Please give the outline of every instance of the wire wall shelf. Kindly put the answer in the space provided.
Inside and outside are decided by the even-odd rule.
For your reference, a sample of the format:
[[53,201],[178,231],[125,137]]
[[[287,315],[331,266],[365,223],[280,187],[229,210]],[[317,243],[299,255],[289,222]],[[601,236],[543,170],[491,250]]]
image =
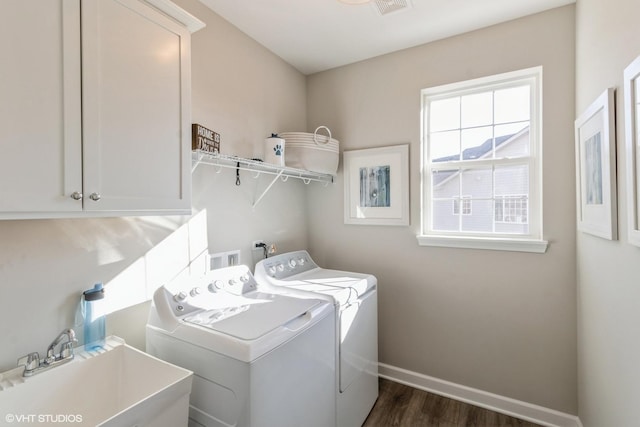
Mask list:
[[279,178],[284,182],[291,178],[302,180],[306,184],[312,182],[320,182],[326,185],[333,183],[334,177],[330,174],[326,174],[300,169],[288,167],[284,167],[251,159],[217,153],[212,153],[199,150],[192,150],[192,173],[200,164],[212,166],[216,168],[216,173],[220,173],[223,167],[224,168],[253,172],[253,178],[258,178],[261,174],[274,175],[276,176],[254,203],[253,208],[257,205],[276,182]]

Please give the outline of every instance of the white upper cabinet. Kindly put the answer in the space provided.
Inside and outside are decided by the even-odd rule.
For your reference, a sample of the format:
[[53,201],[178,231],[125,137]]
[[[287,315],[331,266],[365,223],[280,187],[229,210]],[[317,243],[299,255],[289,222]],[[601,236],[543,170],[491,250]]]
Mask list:
[[26,217],[25,213],[41,214],[47,212],[77,212],[82,210],[82,201],[73,200],[70,195],[75,191],[82,192],[81,127],[80,7],[78,0],[19,1],[14,0],[0,2],[0,50],[3,54],[0,70],[0,216],[5,217]]
[[190,209],[190,71],[190,33],[186,28],[137,0],[89,0],[82,3],[83,144],[85,209],[102,211]]
[[[0,79],[0,218],[31,218],[190,213],[190,153],[190,33],[186,27],[141,0],[48,0],[37,2],[8,1],[0,5],[0,44],[10,60]],[[162,5],[173,5],[163,0]]]

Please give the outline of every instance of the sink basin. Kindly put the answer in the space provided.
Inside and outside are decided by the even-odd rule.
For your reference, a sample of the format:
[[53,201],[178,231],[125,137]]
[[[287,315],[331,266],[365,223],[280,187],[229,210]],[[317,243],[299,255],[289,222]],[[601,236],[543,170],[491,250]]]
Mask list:
[[103,349],[86,351],[82,347],[76,348],[74,360],[27,378],[22,376],[23,371],[21,367],[0,374],[0,425],[4,422],[22,426],[63,425],[123,427],[186,427],[188,422],[189,397],[191,390],[192,372],[160,360],[125,344],[121,338],[109,337]]

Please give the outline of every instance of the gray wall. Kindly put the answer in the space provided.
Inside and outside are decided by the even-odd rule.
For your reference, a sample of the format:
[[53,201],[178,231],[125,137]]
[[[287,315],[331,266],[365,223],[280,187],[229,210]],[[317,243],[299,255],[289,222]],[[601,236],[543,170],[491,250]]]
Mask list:
[[613,0],[605,2],[597,0],[579,0],[576,9],[577,36],[576,41],[576,116],[582,113],[592,101],[608,87],[616,88],[616,102],[617,164],[619,241],[609,241],[579,232],[577,237],[578,304],[579,415],[585,427],[616,426],[636,426],[639,422],[637,405],[640,398],[640,370],[637,365],[640,358],[640,341],[638,337],[640,289],[640,248],[628,244],[625,133],[623,78],[623,69],[640,54],[640,38],[638,34],[638,17],[640,13],[640,3],[636,0]]
[[[306,80],[305,76],[241,32],[196,0],[177,0],[177,4],[207,23],[207,27],[192,36],[193,121],[221,133],[221,153],[251,158],[261,155],[264,150],[264,141],[272,132],[304,131],[306,127]],[[253,256],[250,246],[252,241],[259,240],[276,243],[280,252],[307,247],[306,193],[304,184],[298,180],[276,183],[255,208],[251,206],[274,177],[263,174],[256,180],[250,172],[241,172],[241,186],[235,186],[235,169],[223,169],[219,175],[215,167],[200,165],[193,175],[193,205],[196,210],[206,208],[208,212],[209,245],[212,252],[241,249],[241,261],[252,265]]]
[[[199,166],[193,175],[193,203],[195,215],[206,210],[206,221],[191,221],[191,217],[139,217],[103,219],[0,221],[0,372],[14,367],[18,357],[33,351],[43,352],[60,330],[73,325],[75,307],[81,292],[99,281],[107,282],[107,295],[117,299],[120,306],[135,304],[108,316],[108,332],[124,337],[129,343],[144,349],[144,331],[149,304],[146,300],[153,288],[170,279],[196,258],[208,239],[211,252],[241,249],[242,262],[252,262],[251,241],[261,239],[277,243],[281,251],[307,247],[306,194],[304,184],[293,180],[276,184],[256,208],[251,208],[254,198],[271,180],[263,176],[256,180],[243,173],[241,187],[235,186],[235,171],[230,169],[217,174],[214,167]],[[306,81],[304,76],[195,0],[177,0],[179,5],[207,23],[207,27],[192,36],[193,121],[221,133],[223,153],[252,157],[269,133],[279,130],[304,130],[306,125]],[[139,159],[142,171],[147,159]],[[193,249],[194,241],[200,241],[197,250]]]
[[[410,143],[411,226],[405,227],[343,225],[343,175],[329,191],[312,188],[309,194],[309,241],[312,254],[324,266],[374,273],[379,279],[379,327],[380,359],[382,363],[570,413],[577,414],[576,381],[575,201],[573,155],[574,83],[574,6],[569,6],[310,76],[308,80],[308,129],[327,124],[346,150]],[[544,131],[544,237],[551,242],[547,254],[537,254],[419,247],[416,241],[420,219],[420,89],[539,65],[543,65]]]

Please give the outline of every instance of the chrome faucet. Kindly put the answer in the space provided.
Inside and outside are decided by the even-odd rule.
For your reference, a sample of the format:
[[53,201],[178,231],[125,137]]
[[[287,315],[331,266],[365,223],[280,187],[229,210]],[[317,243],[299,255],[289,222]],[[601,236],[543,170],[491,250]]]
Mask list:
[[[77,341],[73,329],[64,329],[58,336],[49,346],[47,350],[46,357],[41,361],[38,353],[34,352],[18,359],[17,366],[25,366],[23,376],[27,377],[67,362],[74,358],[74,345]],[[58,354],[55,353],[55,348],[60,344],[60,350]],[[66,338],[66,342],[62,341]]]

